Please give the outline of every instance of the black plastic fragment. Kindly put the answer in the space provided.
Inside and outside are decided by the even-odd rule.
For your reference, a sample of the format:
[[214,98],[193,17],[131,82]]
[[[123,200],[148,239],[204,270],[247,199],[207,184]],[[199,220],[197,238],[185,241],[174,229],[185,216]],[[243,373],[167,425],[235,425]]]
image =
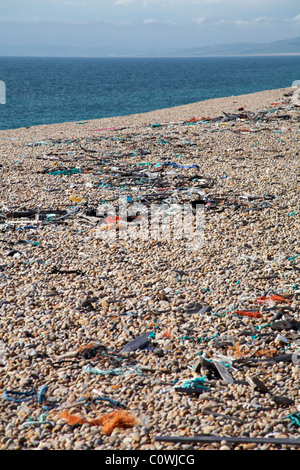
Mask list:
[[278,331],[286,330],[290,330],[291,329],[296,330],[296,331],[300,329],[300,321],[298,321],[294,319],[286,319],[282,320],[276,321],[271,324],[271,329]]
[[210,311],[211,311],[212,308],[210,306],[206,306],[198,305],[193,308],[187,311],[188,314],[198,314],[202,315]]
[[145,332],[128,343],[124,346],[120,352],[121,353],[125,353],[134,351],[138,349],[142,349],[149,345],[149,336],[151,332]]
[[199,388],[201,387],[175,387],[175,391],[180,393],[191,394],[195,394],[193,393],[200,394],[202,393],[206,390]]

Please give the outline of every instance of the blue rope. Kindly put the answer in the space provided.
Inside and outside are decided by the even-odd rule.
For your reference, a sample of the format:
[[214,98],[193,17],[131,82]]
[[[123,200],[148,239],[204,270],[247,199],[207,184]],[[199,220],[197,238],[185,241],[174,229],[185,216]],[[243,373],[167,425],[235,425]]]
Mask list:
[[4,391],[3,395],[6,400],[11,401],[17,403],[32,401],[37,398],[37,401],[40,406],[46,402],[46,391],[48,390],[48,386],[46,385],[42,387],[38,393],[35,391],[28,391],[24,392],[16,391]]
[[24,402],[25,401],[29,401],[33,400],[36,396],[36,392],[30,391],[32,392],[27,392],[9,391],[5,391],[3,395],[6,400],[11,401],[18,403]]
[[38,402],[39,405],[46,402],[46,391],[48,390],[48,386],[46,385],[42,387],[37,396]]
[[99,397],[89,398],[88,399],[82,398],[76,401],[79,402],[85,402],[89,404],[95,404],[99,401],[105,401],[109,402],[112,406],[117,407],[126,408],[126,405],[125,405],[121,402],[108,397],[101,396],[97,396]]
[[109,398],[110,397],[97,397],[92,399],[92,402],[95,403],[98,401],[105,401],[109,402],[112,406],[124,408],[126,408],[126,404],[125,406],[122,402]]

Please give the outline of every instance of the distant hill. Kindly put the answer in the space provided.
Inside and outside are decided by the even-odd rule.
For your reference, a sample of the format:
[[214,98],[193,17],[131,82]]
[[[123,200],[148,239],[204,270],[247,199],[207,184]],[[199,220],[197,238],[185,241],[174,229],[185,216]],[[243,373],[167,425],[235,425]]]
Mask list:
[[171,54],[173,56],[207,57],[208,56],[238,56],[261,55],[291,54],[300,54],[300,37],[290,39],[275,41],[268,43],[238,43],[209,46],[197,47],[196,48],[177,51]]
[[294,54],[300,54],[300,37],[290,39],[274,41],[269,43],[243,43],[221,44],[210,46],[201,46],[187,49],[158,51],[154,49],[150,51],[140,50],[135,50],[127,48],[123,49],[114,45],[107,46],[103,44],[91,47],[87,46],[55,46],[39,44],[31,45],[7,46],[0,44],[0,56],[41,57],[148,57],[210,57],[243,56]]

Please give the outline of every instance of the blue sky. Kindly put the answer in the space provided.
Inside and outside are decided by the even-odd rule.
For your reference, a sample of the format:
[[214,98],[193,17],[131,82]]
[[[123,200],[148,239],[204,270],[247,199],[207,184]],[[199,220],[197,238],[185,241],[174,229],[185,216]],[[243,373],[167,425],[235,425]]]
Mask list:
[[120,51],[141,50],[149,51],[157,49],[165,50],[191,48],[219,44],[239,42],[268,42],[300,36],[300,0],[126,0],[0,0],[0,44],[5,46],[32,45],[83,47],[102,47],[116,53]]

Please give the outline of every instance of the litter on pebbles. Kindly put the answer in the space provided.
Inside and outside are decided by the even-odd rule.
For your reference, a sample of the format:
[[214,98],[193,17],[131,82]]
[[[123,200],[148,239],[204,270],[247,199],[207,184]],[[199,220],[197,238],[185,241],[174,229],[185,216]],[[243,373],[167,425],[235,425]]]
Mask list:
[[300,273],[299,222],[299,107],[290,88],[207,101],[133,116],[0,131],[0,381],[1,385],[0,446],[2,450],[46,449],[53,450],[92,450],[237,449],[295,449],[299,447],[300,404],[299,399],[300,322],[299,313]]

